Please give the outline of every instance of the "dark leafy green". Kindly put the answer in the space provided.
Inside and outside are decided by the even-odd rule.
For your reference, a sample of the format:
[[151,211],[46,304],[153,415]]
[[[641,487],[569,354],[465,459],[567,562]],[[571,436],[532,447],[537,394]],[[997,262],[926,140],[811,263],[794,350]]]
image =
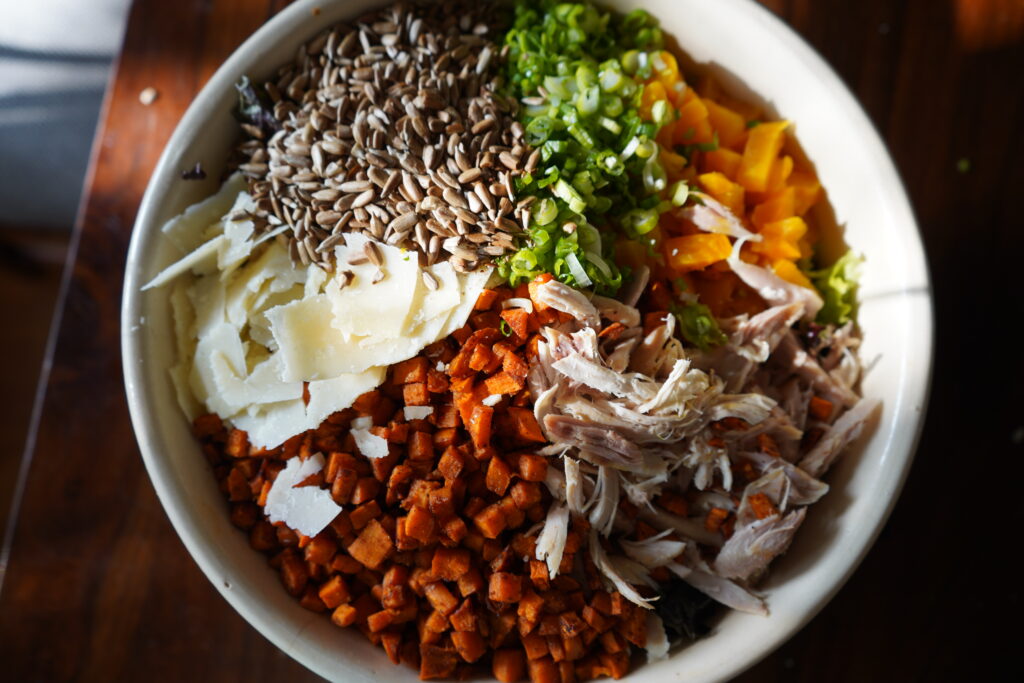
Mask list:
[[695,640],[707,634],[711,630],[707,622],[719,608],[718,603],[683,581],[676,579],[661,586],[661,598],[654,602],[656,612],[661,619],[670,640],[684,639]]

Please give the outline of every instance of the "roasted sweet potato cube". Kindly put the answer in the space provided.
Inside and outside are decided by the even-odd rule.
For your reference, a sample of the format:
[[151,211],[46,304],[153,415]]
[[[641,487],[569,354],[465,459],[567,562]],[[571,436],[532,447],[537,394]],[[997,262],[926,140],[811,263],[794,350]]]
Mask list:
[[237,429],[230,429],[225,447],[225,452],[232,457],[236,458],[247,457],[249,456],[250,447],[247,432]]
[[522,596],[522,578],[515,574],[507,572],[495,572],[490,577],[489,584],[488,597],[495,602],[511,603],[519,601]]
[[478,569],[472,568],[458,578],[457,585],[460,595],[466,597],[475,593],[481,592],[486,585]]
[[357,618],[357,612],[356,608],[349,604],[341,604],[332,612],[331,620],[337,625],[341,627],[346,627],[355,623]]
[[542,657],[528,662],[529,672],[529,678],[532,683],[560,683],[560,677],[557,665],[552,657]]
[[405,520],[405,533],[409,536],[416,539],[422,543],[428,543],[432,541],[436,533],[434,516],[426,509],[418,506],[413,506]]
[[516,353],[510,352],[503,356],[502,361],[502,368],[505,373],[511,376],[521,379],[525,379],[529,372],[529,367],[526,361]]
[[422,356],[418,356],[398,363],[392,366],[392,383],[402,385],[412,383],[421,383],[426,381],[428,369],[428,359]]
[[457,479],[463,471],[465,464],[461,454],[453,447],[448,447],[444,451],[437,465],[438,469],[448,482]]
[[547,463],[547,459],[542,456],[532,455],[522,455],[519,459],[519,473],[523,480],[530,482],[542,482],[546,479]]
[[535,634],[528,634],[526,635],[521,635],[521,641],[526,655],[529,660],[537,659],[549,655],[546,638]]
[[539,483],[531,481],[517,481],[511,488],[510,495],[518,508],[525,511],[532,506],[542,501],[541,492]]
[[532,409],[512,406],[508,408],[509,424],[512,432],[512,436],[525,443],[529,442],[536,443],[546,443],[547,439],[543,434],[534,416]]
[[454,630],[459,631],[477,631],[478,627],[478,620],[473,601],[467,598],[463,600],[461,604],[457,610],[451,614],[449,620]]
[[445,535],[455,543],[459,543],[468,535],[468,528],[465,522],[461,517],[453,516],[443,523],[442,528]]
[[433,644],[421,643],[420,648],[420,668],[419,675],[422,680],[426,680],[442,678],[450,678],[458,665],[459,657],[454,649],[442,647]]
[[435,452],[432,435],[426,432],[415,431],[410,434],[407,441],[408,456],[410,460],[433,460]]
[[371,569],[377,569],[385,559],[391,555],[394,550],[392,538],[378,520],[373,519],[366,526],[354,542],[347,549],[349,554],[365,566]]
[[495,539],[504,529],[506,524],[504,515],[500,504],[495,504],[485,508],[473,516],[474,523],[484,536],[489,539]]
[[537,625],[541,616],[544,606],[544,600],[534,591],[530,590],[523,594],[517,608],[518,626],[521,635],[525,635],[531,632]]
[[478,633],[466,631],[464,632],[456,631],[451,634],[452,643],[463,660],[471,663],[477,661],[486,652],[487,648],[485,641]]
[[486,478],[486,485],[488,489],[499,496],[503,496],[511,482],[512,470],[504,460],[500,457],[493,457],[488,464]]
[[434,551],[431,566],[431,573],[438,579],[446,581],[456,581],[470,569],[470,552],[465,549],[438,548]]
[[519,649],[501,649],[494,652],[492,659],[492,675],[501,683],[515,683],[523,678],[525,671],[525,665],[523,651]]
[[474,446],[481,447],[488,445],[491,438],[491,425],[494,412],[493,408],[480,404],[473,407],[467,426],[469,432]]
[[482,371],[494,360],[493,352],[487,347],[483,345],[478,345],[473,348],[470,356],[469,365],[470,369],[477,371]]
[[446,617],[452,613],[459,606],[459,601],[444,584],[438,581],[424,585],[424,594],[431,606]]
[[424,406],[430,404],[430,396],[425,382],[416,382],[403,385],[403,401],[406,406]]

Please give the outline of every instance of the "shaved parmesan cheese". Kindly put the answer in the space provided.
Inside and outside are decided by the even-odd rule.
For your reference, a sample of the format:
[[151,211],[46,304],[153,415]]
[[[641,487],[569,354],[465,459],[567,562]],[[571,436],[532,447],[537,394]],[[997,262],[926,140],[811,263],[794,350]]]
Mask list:
[[350,424],[350,428],[367,430],[374,425],[371,417],[367,416],[361,416],[363,417],[353,418]]
[[[333,310],[333,326],[348,336],[369,337],[377,339],[397,339],[404,332],[417,289],[421,284],[418,262],[410,254],[390,245],[374,242],[382,260],[381,270],[386,275],[382,281],[372,283],[379,269],[370,262],[348,266],[352,279],[345,288],[335,287],[326,290]],[[347,233],[345,247],[340,247],[335,251],[339,263],[347,262],[350,254],[362,255],[369,238],[362,234]]]
[[373,367],[361,373],[353,374],[345,374],[326,380],[313,381],[308,383],[309,401],[307,408],[307,419],[308,429],[316,428],[330,415],[351,406],[359,396],[379,386],[386,379],[386,367]]
[[329,492],[316,486],[295,487],[310,476],[322,470],[324,463],[323,456],[318,453],[303,461],[296,456],[288,460],[285,469],[279,472],[268,493],[264,510],[271,522],[280,522],[308,537],[315,536],[328,526],[342,510],[333,500]]
[[491,394],[482,399],[481,402],[484,406],[492,407],[501,401],[503,395],[497,394]]
[[386,457],[389,453],[387,440],[379,436],[373,434],[367,429],[362,429],[354,428],[349,431],[354,438],[357,447],[361,454],[368,458],[374,459]]
[[236,173],[228,178],[216,194],[186,208],[184,212],[166,222],[162,228],[163,234],[184,253],[192,251],[203,243],[203,234],[211,224],[218,222],[231,208],[237,201],[238,196],[246,190],[246,181],[242,173]]
[[259,406],[251,406],[244,412],[229,417],[230,421],[239,429],[246,431],[252,445],[270,449],[278,447],[289,438],[306,430],[306,407],[301,398],[287,401]]
[[404,409],[404,416],[407,421],[426,418],[434,413],[434,406],[406,406]]
[[[458,273],[445,261],[427,269],[439,286],[429,289],[423,281],[417,259],[404,250],[377,242],[384,278],[373,284],[378,268],[367,261],[350,266],[353,280],[341,288],[337,277],[315,266],[295,267],[285,247],[271,238],[289,227],[282,225],[256,238],[254,224],[245,213],[255,209],[254,199],[245,192],[245,179],[236,175],[212,198],[194,206],[164,226],[166,235],[187,254],[153,278],[146,288],[158,287],[189,271],[196,276],[178,286],[171,295],[178,363],[170,372],[182,408],[191,418],[207,409],[248,434],[255,447],[275,448],[292,436],[317,427],[326,417],[351,405],[357,397],[383,383],[387,366],[415,356],[421,349],[463,326],[493,270],[489,267],[469,274]],[[369,458],[387,456],[387,441],[368,432],[373,423],[368,418],[352,421],[358,449]],[[362,254],[369,237],[349,233],[335,254],[346,263],[350,254]],[[424,419],[433,413],[432,406],[406,407],[407,419]],[[303,401],[303,383],[307,383],[308,399]]]
[[226,238],[219,236],[207,242],[200,247],[165,268],[143,287],[143,291],[162,286],[188,271],[198,269],[202,266],[213,263],[213,259],[218,253]]
[[459,305],[454,309],[440,333],[438,338],[446,337],[456,330],[464,326],[475,305],[480,293],[485,287],[493,271],[492,267],[484,267],[463,275],[460,279],[461,296]]

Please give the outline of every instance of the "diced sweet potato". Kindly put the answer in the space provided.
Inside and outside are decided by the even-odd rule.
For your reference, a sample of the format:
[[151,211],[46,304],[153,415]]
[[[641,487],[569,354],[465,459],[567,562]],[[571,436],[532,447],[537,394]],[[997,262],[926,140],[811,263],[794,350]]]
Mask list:
[[420,669],[419,673],[421,680],[426,680],[451,677],[455,670],[458,663],[458,656],[454,649],[424,643],[420,645]]
[[413,506],[405,520],[405,533],[409,536],[425,544],[433,540],[435,533],[435,523],[434,516],[425,508],[418,506]]
[[495,678],[502,683],[514,683],[523,678],[525,671],[525,664],[523,651],[519,649],[502,649],[494,652],[492,659],[492,673]]
[[446,617],[456,610],[459,604],[458,600],[443,583],[437,581],[424,585],[424,594],[432,607]]
[[504,495],[511,481],[512,471],[506,462],[500,457],[493,457],[488,464],[486,478],[486,485],[489,490],[500,496]]
[[500,505],[496,504],[485,508],[473,516],[474,523],[481,532],[487,538],[492,539],[496,538],[506,526],[505,518]]
[[547,442],[534,416],[532,409],[517,407],[509,407],[507,412],[509,416],[509,425],[513,436],[524,442],[543,443]]
[[487,378],[484,383],[489,395],[510,395],[515,394],[522,390],[524,386],[523,378],[512,375],[509,373],[502,371]]
[[485,641],[478,633],[469,631],[456,631],[451,634],[452,642],[462,659],[471,663],[477,661],[486,652],[487,648]]
[[402,385],[410,383],[421,383],[426,381],[428,368],[428,359],[422,356],[415,357],[395,364],[392,368],[392,383]]
[[520,576],[507,572],[495,572],[490,576],[488,596],[493,602],[499,602],[510,603],[519,601],[522,596],[522,582]]
[[488,444],[491,438],[491,424],[494,411],[492,407],[481,405],[476,405],[473,409],[467,426],[473,443],[476,447],[481,447]]
[[412,383],[408,383],[403,386],[403,400],[405,405],[410,406],[424,406],[430,404],[430,395],[425,382],[416,382]]
[[392,538],[378,520],[374,519],[370,521],[357,538],[347,549],[349,554],[365,566],[371,569],[377,569],[385,559],[391,555],[394,550]]
[[547,463],[547,459],[542,456],[530,455],[522,455],[519,459],[519,469],[522,479],[529,482],[542,482],[546,479]]
[[470,569],[470,552],[465,549],[457,549],[439,548],[434,552],[431,564],[431,572],[436,578],[446,581],[456,581]]

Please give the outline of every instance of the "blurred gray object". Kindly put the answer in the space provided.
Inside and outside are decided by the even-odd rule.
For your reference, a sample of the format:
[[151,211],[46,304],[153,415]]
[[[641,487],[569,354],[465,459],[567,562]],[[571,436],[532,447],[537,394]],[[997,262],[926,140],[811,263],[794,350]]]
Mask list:
[[111,65],[119,47],[130,0],[0,0],[0,179],[0,206],[4,207],[0,225],[65,230],[72,227],[88,163],[90,149]]

